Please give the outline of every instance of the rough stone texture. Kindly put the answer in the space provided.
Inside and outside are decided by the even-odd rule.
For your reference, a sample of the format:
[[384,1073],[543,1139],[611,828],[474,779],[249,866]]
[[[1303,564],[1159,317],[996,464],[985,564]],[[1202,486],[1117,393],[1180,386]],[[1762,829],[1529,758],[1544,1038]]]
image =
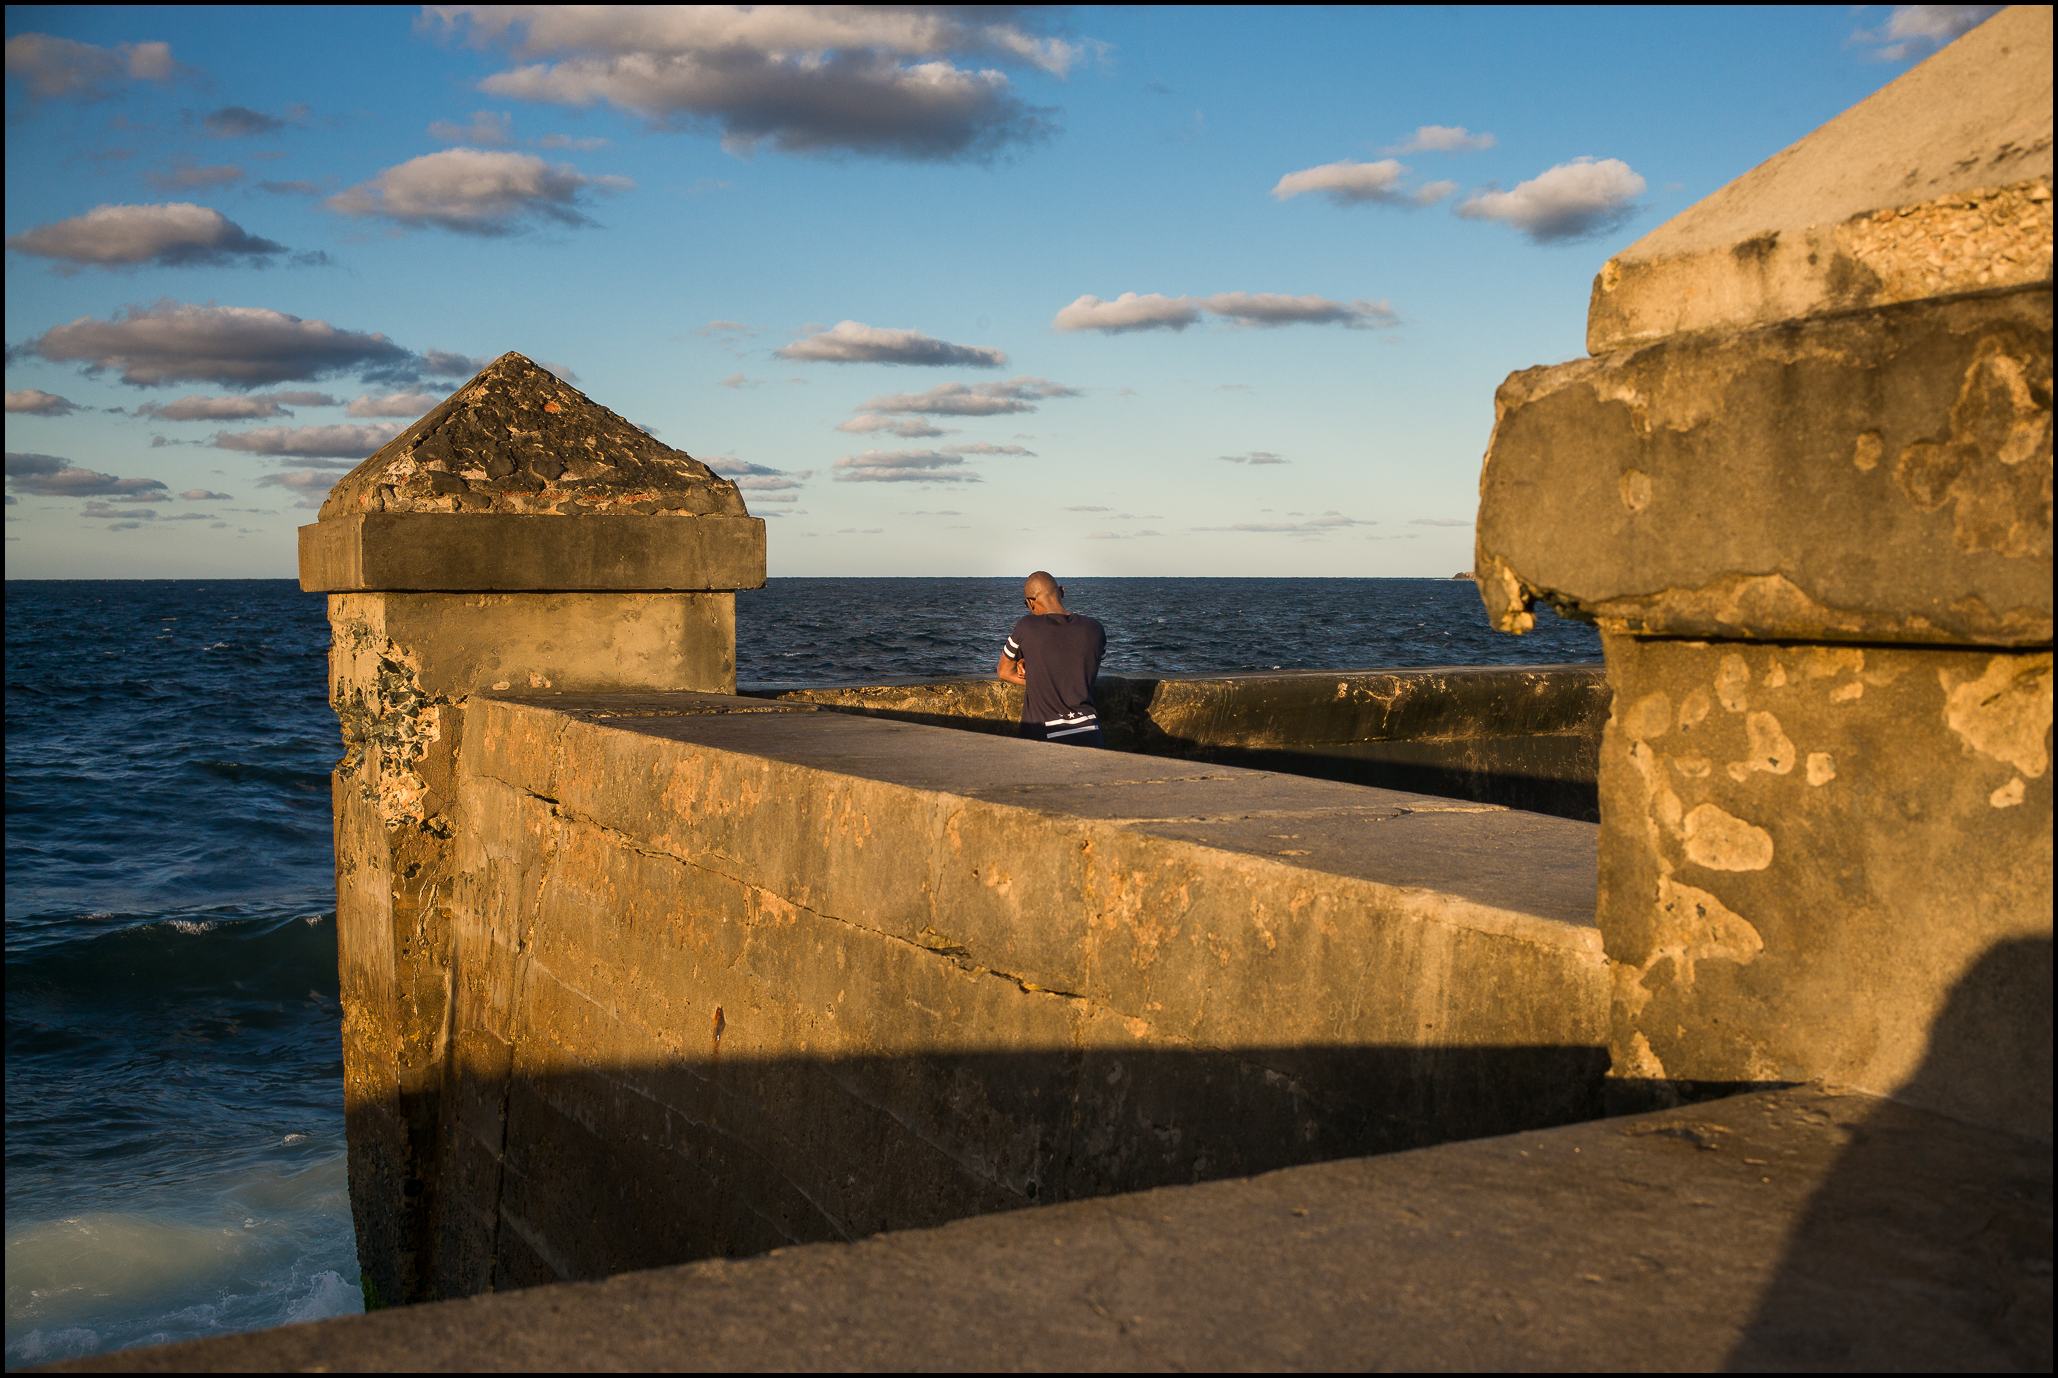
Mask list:
[[2047,6],[2013,6],[1798,142],[1653,231],[1605,265],[1593,287],[1588,346],[1595,355],[1679,333],[1733,329],[2052,280],[2052,16]]
[[742,516],[591,516],[410,513],[363,513],[328,519],[299,528],[301,581],[307,591],[442,591],[729,590],[760,587],[766,576],[763,520]]
[[[2047,652],[1715,644],[1608,637],[1608,669],[1619,693],[1603,756],[1599,918],[1617,978],[1611,1042],[1615,1075],[1657,1081],[1763,1082],[1817,1079],[1881,1094],[1909,1082],[1926,1055],[1934,1072],[1913,1092],[1933,1109],[2048,1139],[2052,1127],[2051,808],[2052,655]],[[1953,991],[1962,1003],[1948,1047],[1929,1034]]]
[[1698,337],[1513,375],[1498,393],[1496,432],[1482,473],[1477,566],[1489,614],[1502,630],[1525,629],[1536,597],[1612,629],[1659,635],[2038,645],[2052,640],[2051,292],[2045,289],[1897,308],[1732,336]]
[[358,513],[413,512],[581,515],[748,515],[735,486],[683,451],[671,448],[522,356],[512,352],[503,354],[434,409],[338,481],[320,510],[323,521]]
[[331,595],[330,699],[342,729],[344,753],[333,774],[346,1110],[350,1140],[350,1181],[366,1284],[377,1299],[418,1297],[415,1263],[439,1182],[433,1164],[437,1107],[449,1034],[450,841],[463,827],[453,774],[471,695],[481,689],[733,688],[733,594],[363,594]]
[[439,1192],[419,1292],[456,1295],[937,1222],[975,1213],[1576,1119],[1598,1111],[1608,986],[1592,914],[1591,826],[1465,802],[966,733],[747,699],[549,700],[476,699],[460,763],[463,826],[449,885],[448,1054],[436,1124]]
[[[1468,799],[1592,820],[1597,817],[1594,786],[1600,735],[1609,703],[1605,677],[1599,666],[1525,666],[1373,671],[1324,671],[1152,678],[1101,676],[1095,690],[1107,743],[1113,749],[1224,763]],[[1012,733],[1020,717],[1022,689],[990,677],[879,685],[766,691],[782,702],[802,702],[897,719]]]
[[1055,1206],[740,1261],[716,1261],[98,1357],[55,1367],[70,1371],[743,1370],[1630,1370],[2049,1371],[2051,1364],[2051,1163],[2047,1148],[1870,1098],[1802,1089],[1733,1098],[1684,1110]]

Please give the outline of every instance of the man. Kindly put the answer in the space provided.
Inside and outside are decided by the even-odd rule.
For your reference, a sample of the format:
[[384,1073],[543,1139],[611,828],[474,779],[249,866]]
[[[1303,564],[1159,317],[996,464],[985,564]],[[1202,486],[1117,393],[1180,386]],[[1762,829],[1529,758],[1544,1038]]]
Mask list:
[[1026,687],[1021,735],[1033,739],[1092,746],[1104,745],[1092,691],[1106,645],[1105,629],[1096,619],[1066,611],[1063,590],[1047,572],[1037,571],[1024,580],[1023,595],[1029,613],[1015,622],[996,667],[997,677]]

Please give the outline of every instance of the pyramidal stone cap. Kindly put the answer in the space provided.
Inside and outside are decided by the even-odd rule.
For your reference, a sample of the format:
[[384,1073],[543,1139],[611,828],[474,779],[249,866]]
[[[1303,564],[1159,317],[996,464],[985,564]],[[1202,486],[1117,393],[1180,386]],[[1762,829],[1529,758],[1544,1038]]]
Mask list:
[[335,484],[315,523],[300,530],[301,584],[308,591],[703,590],[757,587],[764,579],[764,524],[749,515],[737,487],[691,456],[665,444],[516,352],[504,354]]

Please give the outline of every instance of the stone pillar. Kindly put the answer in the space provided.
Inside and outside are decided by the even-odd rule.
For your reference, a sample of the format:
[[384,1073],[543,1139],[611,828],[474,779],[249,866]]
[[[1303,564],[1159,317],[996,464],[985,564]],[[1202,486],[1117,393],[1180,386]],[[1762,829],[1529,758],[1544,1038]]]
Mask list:
[[1709,1084],[1826,1080],[2048,1139],[2052,1112],[2052,433],[2051,10],[2013,8],[1648,236],[1602,268],[1594,286],[1586,360],[1514,374],[1502,387],[1483,477],[1476,566],[1489,614],[1503,631],[1527,630],[1536,599],[1600,624],[1614,704],[1601,759],[1600,923],[1614,973],[1612,1048],[1616,1086],[1666,1094]]
[[453,837],[463,826],[452,781],[470,694],[482,691],[734,690],[734,590],[762,585],[765,533],[730,483],[589,399],[518,354],[506,354],[339,482],[299,542],[302,588],[329,593],[331,703],[341,723],[345,752],[333,775],[349,1182],[369,1305],[392,1304],[435,1294],[424,1266],[437,1218],[451,1039]]

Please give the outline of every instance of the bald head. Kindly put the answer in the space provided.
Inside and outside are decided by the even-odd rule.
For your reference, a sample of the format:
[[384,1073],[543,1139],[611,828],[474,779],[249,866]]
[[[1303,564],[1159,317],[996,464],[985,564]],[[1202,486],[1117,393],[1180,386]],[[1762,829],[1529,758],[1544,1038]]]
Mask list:
[[1063,589],[1048,572],[1038,570],[1029,575],[1024,581],[1023,590],[1025,601],[1033,613],[1040,614],[1064,612]]

